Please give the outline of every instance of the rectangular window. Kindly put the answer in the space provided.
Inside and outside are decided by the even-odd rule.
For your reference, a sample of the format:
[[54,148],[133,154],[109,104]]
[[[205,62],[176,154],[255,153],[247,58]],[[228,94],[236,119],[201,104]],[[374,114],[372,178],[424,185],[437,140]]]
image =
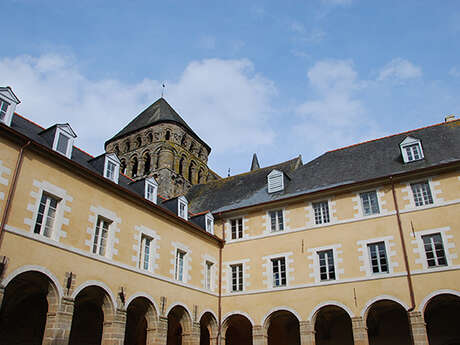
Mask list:
[[58,201],[57,199],[47,194],[43,193],[40,203],[34,230],[34,233],[42,235],[46,237],[51,237],[54,225],[55,220]]
[[269,214],[271,222],[271,231],[274,232],[279,231],[283,231],[284,229],[283,211],[281,210],[277,210],[275,211],[270,211]]
[[231,269],[231,283],[232,291],[234,292],[239,291],[243,291],[243,265],[241,264],[230,265]]
[[180,202],[179,203],[179,216],[182,218],[187,219],[186,216],[186,205],[184,203]]
[[187,253],[178,249],[176,253],[176,257],[175,264],[176,262],[175,269],[175,279],[179,281],[183,281],[184,279],[184,259],[186,254]]
[[65,155],[67,154],[68,144],[69,142],[69,138],[65,135],[61,133],[59,133],[57,145],[56,150],[62,154]]
[[287,286],[285,285],[287,284],[286,277],[286,268],[285,259],[284,257],[282,258],[271,259],[272,265],[273,283],[273,287]]
[[232,219],[231,222],[231,239],[239,239],[243,237],[243,220],[242,218],[238,218],[236,219]]
[[421,206],[431,204],[433,204],[433,200],[430,188],[428,181],[423,182],[411,184],[411,186],[413,194],[414,202],[416,206]]
[[6,102],[2,100],[0,100],[0,121],[2,121],[5,119],[7,112],[7,108],[8,110],[9,103]]
[[214,226],[213,218],[211,217],[206,216],[206,231],[212,234],[214,234],[214,228],[213,224]]
[[380,213],[379,212],[379,208],[377,195],[376,191],[370,191],[368,192],[360,193],[361,201],[362,201],[363,213],[366,217],[367,216]]
[[98,254],[104,256],[106,255],[106,250],[108,234],[110,222],[108,220],[101,218],[103,217],[98,217],[94,236],[92,252],[95,254]]
[[330,222],[329,210],[327,201],[323,201],[325,202],[319,202],[311,204],[313,205],[315,220],[315,224],[319,224],[328,223]]
[[387,257],[385,247],[385,242],[380,242],[368,244],[368,249],[370,260],[372,271],[374,273],[388,273],[389,271]]
[[412,161],[421,159],[419,144],[418,143],[416,144],[410,145],[405,147],[404,149],[406,150],[407,157],[409,162]]
[[438,234],[433,234],[422,236],[428,267],[445,266],[447,265],[447,262],[442,240],[441,234],[437,233]]
[[155,202],[155,198],[156,190],[155,186],[149,183],[147,184],[146,195],[146,199],[150,201]]
[[206,261],[206,265],[205,270],[206,268],[205,286],[206,289],[211,290],[212,284],[212,271],[213,263],[209,261]]
[[321,281],[328,280],[334,280],[335,278],[335,271],[333,255],[333,251],[331,248],[330,250],[320,251],[317,253],[319,258],[320,274],[320,279]]
[[143,269],[146,270],[152,270],[152,251],[153,239],[150,237],[143,235],[142,234],[141,245],[141,254],[139,266]]
[[116,164],[110,161],[107,161],[106,172],[106,177],[111,180],[115,180],[115,174]]

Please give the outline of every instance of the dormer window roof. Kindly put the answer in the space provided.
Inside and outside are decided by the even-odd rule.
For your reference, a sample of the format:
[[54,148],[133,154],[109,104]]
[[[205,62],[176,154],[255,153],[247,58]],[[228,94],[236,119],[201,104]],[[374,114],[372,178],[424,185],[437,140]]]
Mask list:
[[424,156],[421,141],[418,139],[408,136],[400,143],[400,148],[404,163],[407,163],[424,159]]
[[205,221],[206,231],[209,233],[214,234],[214,218],[210,212],[208,213],[207,213],[205,217]]
[[186,198],[184,196],[180,196],[177,200],[178,200],[178,216],[186,220],[188,220],[188,202]]
[[153,177],[145,179],[145,184],[144,197],[148,200],[156,204],[157,202],[157,196],[158,184],[155,179]]
[[10,126],[13,113],[14,113],[16,106],[20,101],[13,92],[10,87],[0,87],[0,122]]
[[270,173],[267,177],[268,181],[268,193],[272,193],[284,190],[284,174],[282,171],[274,169]]
[[119,161],[117,156],[113,153],[109,154],[105,154],[104,168],[104,177],[116,183],[118,183],[119,175],[120,161]]
[[52,149],[69,158],[71,158],[73,144],[76,137],[77,136],[70,126],[69,124],[57,124],[56,127]]

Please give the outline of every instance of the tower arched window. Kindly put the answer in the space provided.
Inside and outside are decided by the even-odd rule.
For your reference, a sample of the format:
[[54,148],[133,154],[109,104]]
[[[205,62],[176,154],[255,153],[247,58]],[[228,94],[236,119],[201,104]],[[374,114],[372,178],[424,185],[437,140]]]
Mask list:
[[151,167],[151,157],[149,153],[150,152],[146,152],[143,157],[144,163],[144,175],[146,175],[150,173]]
[[195,163],[192,161],[189,166],[188,173],[188,178],[189,182],[193,184],[193,183],[195,179],[194,180],[195,168]]
[[185,159],[185,157],[181,157],[179,164],[179,172],[178,170],[179,175],[184,176]]
[[130,145],[129,141],[126,141],[125,144],[125,152],[128,152],[130,149]]
[[148,142],[151,143],[153,142],[153,135],[150,131],[147,135]]
[[126,174],[126,162],[123,158],[120,163],[120,167],[121,171],[122,174]]
[[204,174],[203,169],[200,168],[199,172],[198,173],[198,182],[199,184],[204,183]]
[[190,152],[194,152],[193,151],[195,147],[193,142],[191,142],[190,146],[190,150],[189,148]]
[[139,135],[136,139],[137,147],[141,147],[142,145],[142,140],[140,136]]
[[119,146],[117,145],[115,145],[114,150],[115,154],[118,156],[120,152]]
[[131,161],[132,165],[132,177],[137,177],[138,173],[138,161],[137,157],[133,157]]
[[167,130],[165,136],[165,140],[169,140],[170,138],[170,132],[171,131]]
[[181,145],[184,146],[185,146],[186,142],[186,134],[184,133],[181,140]]

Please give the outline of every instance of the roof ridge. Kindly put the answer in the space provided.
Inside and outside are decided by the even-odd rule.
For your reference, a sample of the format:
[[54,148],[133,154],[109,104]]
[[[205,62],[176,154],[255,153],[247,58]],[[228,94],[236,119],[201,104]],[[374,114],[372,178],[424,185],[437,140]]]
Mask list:
[[20,113],[15,112],[14,115],[16,115],[29,122],[44,130],[47,128],[44,128],[44,127],[29,119],[24,116],[19,114]]
[[442,123],[438,123],[418,128],[402,132],[389,135],[374,139],[372,139],[358,143],[350,145],[335,149],[324,152],[326,153],[333,152],[342,150],[357,146],[364,144],[381,140],[408,133],[425,129],[442,125],[447,124],[446,122],[440,122]]

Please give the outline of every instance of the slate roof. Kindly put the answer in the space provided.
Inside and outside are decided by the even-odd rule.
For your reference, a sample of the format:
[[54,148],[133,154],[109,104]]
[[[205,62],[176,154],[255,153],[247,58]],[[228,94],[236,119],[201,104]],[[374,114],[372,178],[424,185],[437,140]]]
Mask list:
[[206,147],[210,153],[211,148],[202,140],[194,132],[181,117],[169,104],[164,98],[160,98],[155,102],[144,110],[119,132],[112,138],[106,141],[105,145],[117,139],[122,138],[142,129],[161,123],[174,123],[185,129],[189,134]]
[[[228,211],[235,209],[309,193],[349,184],[432,167],[446,163],[460,161],[460,120],[455,120],[378,139],[327,152],[297,169],[290,170],[288,174],[290,178],[285,183],[285,191],[269,194],[267,190],[267,176],[271,170],[286,166],[290,167],[289,161],[279,165],[265,168],[202,185],[194,186],[186,196],[190,203],[189,208],[193,213],[208,210],[214,213]],[[421,140],[425,159],[404,164],[402,157],[399,144],[408,136]]]

